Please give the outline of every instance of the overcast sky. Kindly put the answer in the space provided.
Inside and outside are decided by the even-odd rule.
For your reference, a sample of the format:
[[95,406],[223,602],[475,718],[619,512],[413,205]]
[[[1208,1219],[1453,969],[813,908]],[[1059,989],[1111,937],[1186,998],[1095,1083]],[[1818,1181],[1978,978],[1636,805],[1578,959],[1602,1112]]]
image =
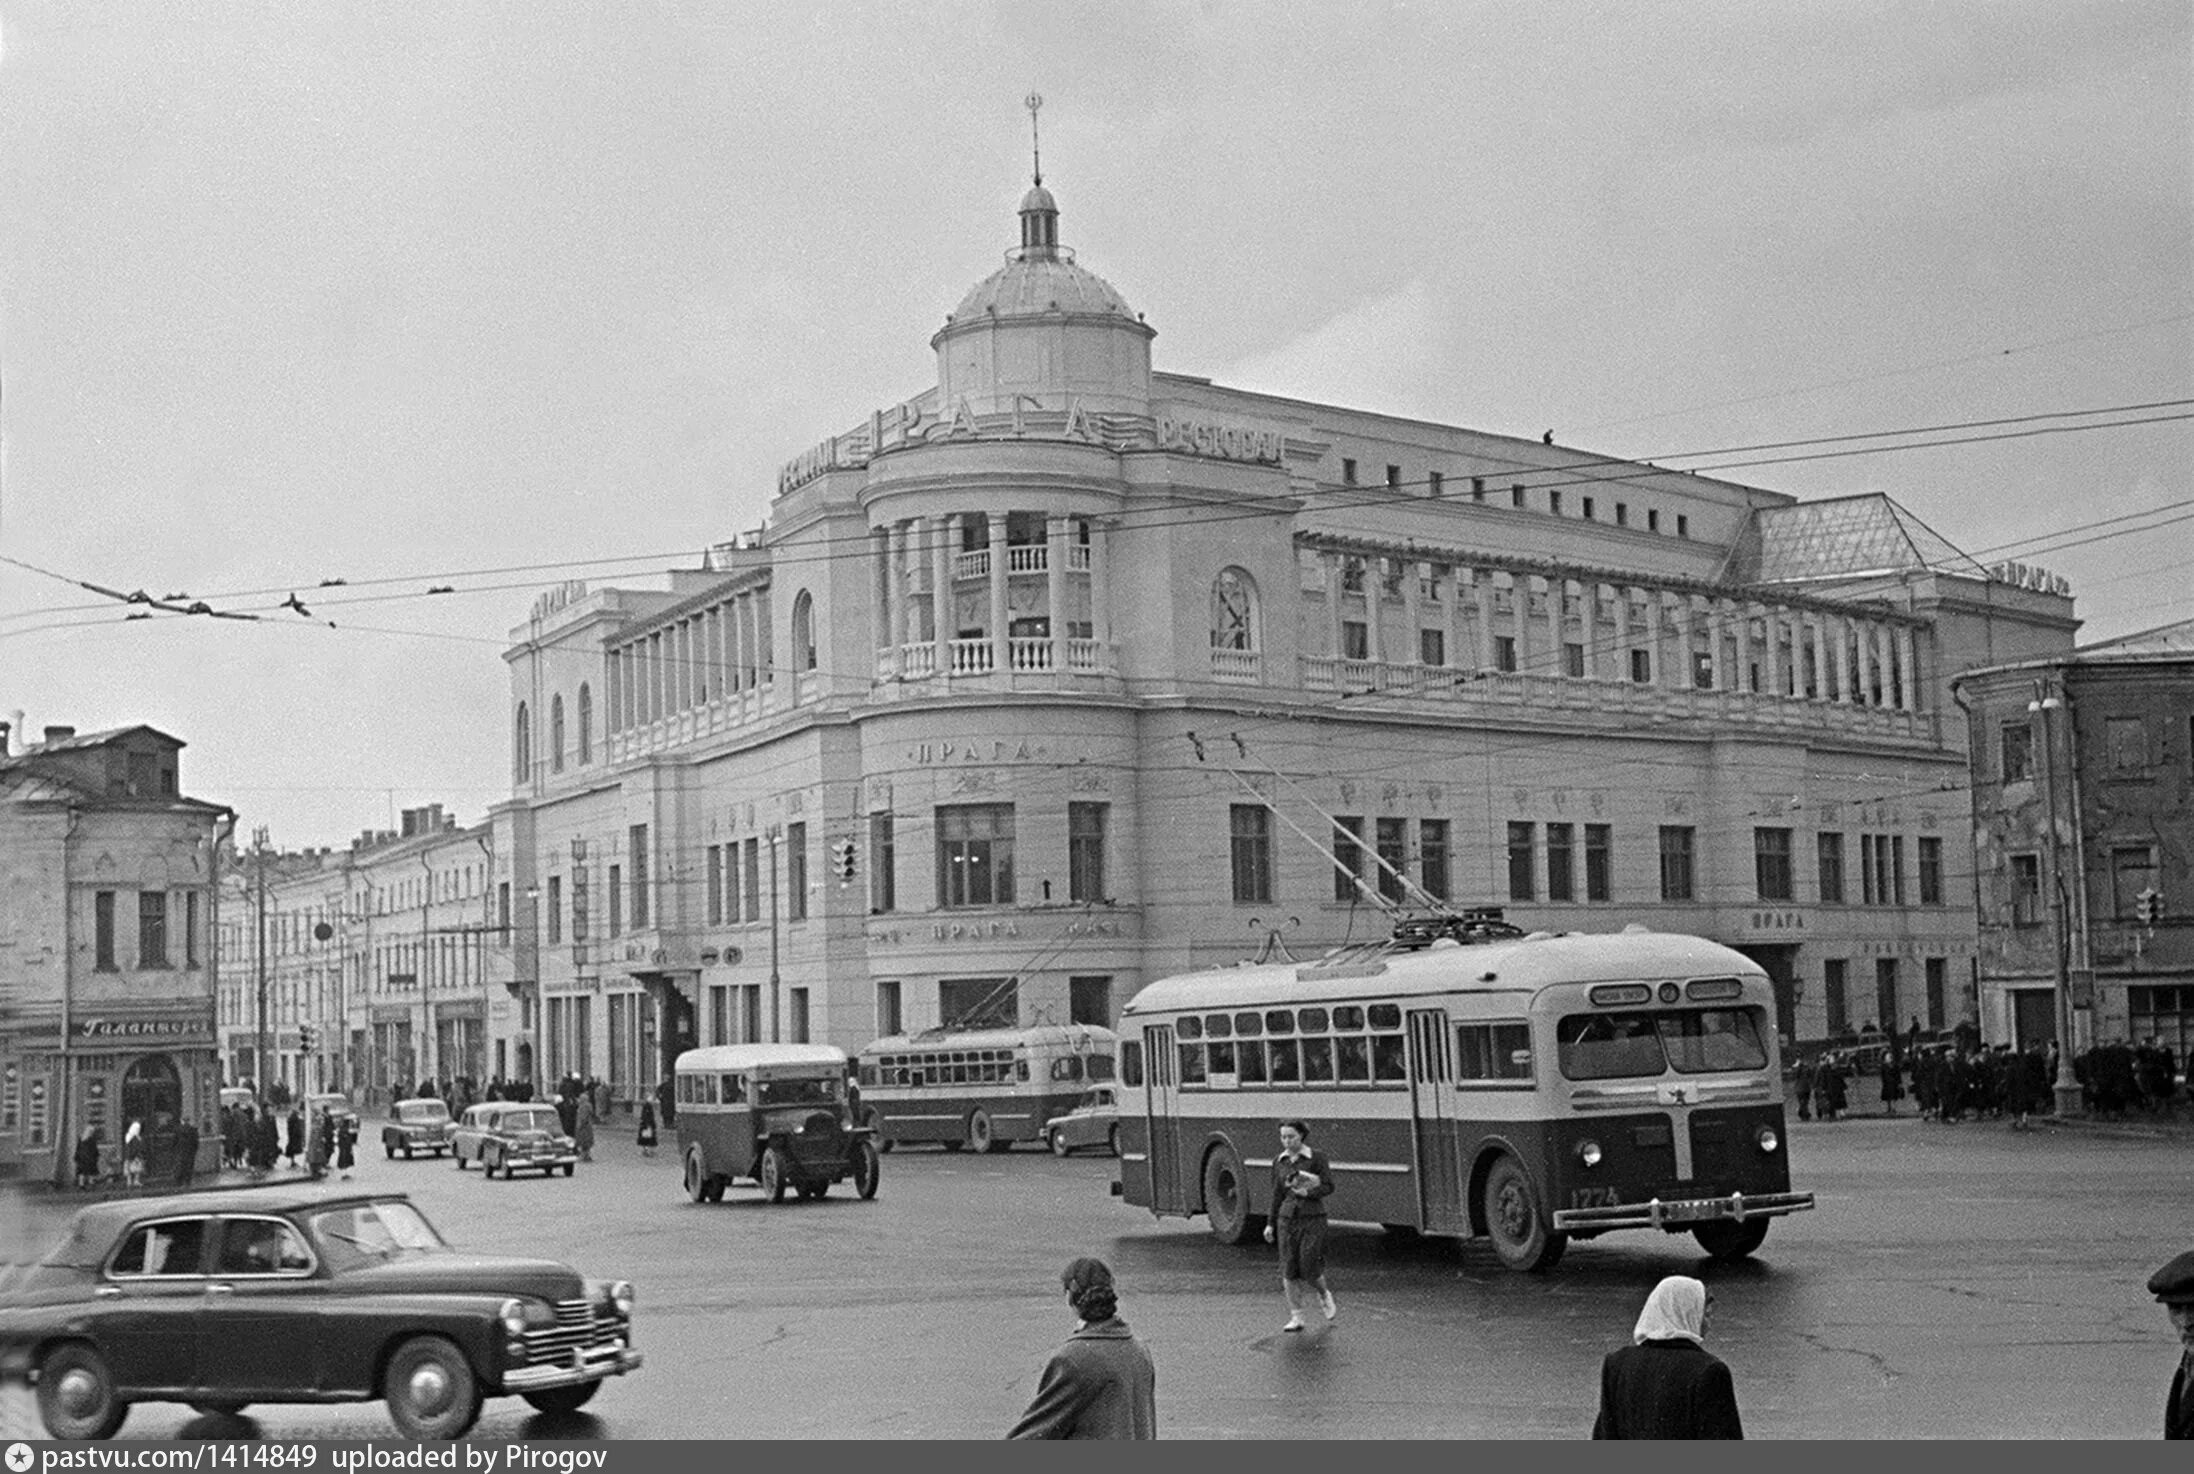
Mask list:
[[[928,335],[1012,243],[1029,167],[1025,93],[1043,93],[1044,162],[1067,242],[1157,327],[1156,365],[1237,385],[1661,460],[1721,447],[2194,397],[2194,225],[2189,6],[2155,3],[1248,4],[475,4],[0,4],[0,288],[5,294],[0,553],[88,581],[271,615],[260,624],[168,616],[135,622],[69,585],[0,565],[0,712],[87,729],[147,721],[185,739],[184,785],[292,846],[337,843],[433,800],[473,821],[509,789],[505,637],[544,583],[659,568],[761,523],[780,462],[935,382]],[[2094,525],[2194,498],[2194,435],[2185,421],[1727,472],[1804,498],[1882,490],[1984,562],[2014,556],[2069,576],[2091,639],[2194,616],[2194,521],[2082,542],[2194,511]],[[292,589],[338,629],[275,608]]]

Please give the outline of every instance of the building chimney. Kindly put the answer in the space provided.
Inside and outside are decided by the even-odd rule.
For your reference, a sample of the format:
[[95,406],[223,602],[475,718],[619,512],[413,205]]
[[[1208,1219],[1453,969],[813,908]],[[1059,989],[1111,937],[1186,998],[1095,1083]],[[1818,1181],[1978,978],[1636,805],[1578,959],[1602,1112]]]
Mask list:
[[46,744],[50,745],[71,739],[76,735],[76,729],[72,726],[49,725],[44,728],[44,739]]

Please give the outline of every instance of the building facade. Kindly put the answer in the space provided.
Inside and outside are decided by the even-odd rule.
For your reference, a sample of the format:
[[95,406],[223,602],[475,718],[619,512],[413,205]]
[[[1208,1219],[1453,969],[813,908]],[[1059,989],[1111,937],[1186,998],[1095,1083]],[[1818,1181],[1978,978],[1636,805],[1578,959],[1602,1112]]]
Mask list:
[[341,1091],[363,1106],[407,1094],[422,1080],[531,1078],[533,1024],[511,986],[511,895],[507,879],[497,879],[488,825],[461,826],[437,804],[403,812],[399,830],[365,832],[344,851],[280,852],[259,843],[229,856],[224,868],[225,905],[219,945],[222,1054],[231,1084],[280,1083],[294,1092]]
[[2019,1045],[2065,1036],[2057,978],[2065,977],[2074,1047],[2155,1041],[2184,1059],[2194,1040],[2194,620],[2080,648],[2056,657],[1991,666],[1960,677],[1956,689],[1970,725],[1983,1029],[1988,1040]]
[[628,1095],[645,1090],[681,1046],[750,1039],[864,1041],[986,1013],[1025,1021],[1109,1020],[1143,982],[1278,944],[1300,953],[1384,933],[1383,903],[1496,903],[1529,928],[1610,929],[1631,922],[1707,935],[1752,953],[1776,977],[1785,1033],[1811,1040],[1913,1015],[1950,1025],[1975,1008],[1965,723],[1949,701],[1949,678],[1968,666],[2063,652],[2075,627],[2069,593],[1980,567],[1880,495],[1817,503],[1551,444],[1232,389],[1151,368],[1152,327],[1059,243],[1057,205],[1040,184],[1021,206],[1021,241],[935,333],[937,382],[786,464],[766,524],[648,592],[571,585],[544,596],[510,640],[512,798],[492,813],[498,869],[516,886],[514,986],[540,1000],[548,1072],[600,1073]]
[[184,797],[179,782],[180,740],[145,725],[80,735],[68,727],[45,727],[43,742],[12,752],[12,738],[0,728],[0,1176],[70,1181],[72,1146],[88,1129],[100,1132],[109,1164],[132,1122],[140,1123],[148,1143],[148,1170],[157,1178],[178,1168],[180,1127],[213,1118],[221,1075],[216,1051],[213,940],[220,915],[214,856],[233,814],[225,807]]

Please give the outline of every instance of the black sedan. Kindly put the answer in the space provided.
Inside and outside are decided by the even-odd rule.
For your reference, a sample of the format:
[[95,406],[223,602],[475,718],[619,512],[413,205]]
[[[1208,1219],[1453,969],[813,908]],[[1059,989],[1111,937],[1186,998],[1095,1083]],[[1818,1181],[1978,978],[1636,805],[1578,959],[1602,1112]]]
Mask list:
[[590,1400],[604,1380],[642,1365],[632,1337],[630,1284],[588,1280],[561,1263],[455,1253],[403,1194],[343,1194],[304,1186],[192,1194],[97,1204],[79,1212],[60,1241],[15,1285],[0,1313],[0,1375],[30,1375],[46,1429],[57,1440],[111,1437],[134,1401],[177,1401],[203,1412],[235,1412],[250,1404],[385,1401],[400,1435],[416,1440],[457,1438],[472,1427],[487,1396],[518,1395],[543,1412],[572,1411]]

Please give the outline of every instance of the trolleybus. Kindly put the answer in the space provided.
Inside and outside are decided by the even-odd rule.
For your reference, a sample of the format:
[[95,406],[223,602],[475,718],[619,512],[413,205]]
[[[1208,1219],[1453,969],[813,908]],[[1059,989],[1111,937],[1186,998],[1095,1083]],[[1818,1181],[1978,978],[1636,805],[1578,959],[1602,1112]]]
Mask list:
[[1003,1151],[1015,1142],[1042,1141],[1046,1122],[1074,1108],[1090,1085],[1113,1080],[1118,1037],[1112,1030],[1092,1025],[1035,1025],[1009,1029],[936,1030],[880,1038],[859,1051],[857,1066],[864,1121],[876,1127],[882,1143],[938,1142],[948,1150]]
[[1570,1241],[1629,1227],[1691,1232],[1712,1257],[1738,1259],[1761,1246],[1772,1218],[1813,1207],[1813,1194],[1791,1191],[1772,988],[1764,971],[1740,953],[1704,939],[1628,927],[1618,934],[1521,936],[1494,922],[1499,939],[1463,941],[1464,929],[1299,965],[1250,965],[1165,978],[1142,989],[1123,1011],[1119,1090],[1120,1174],[1114,1193],[1161,1216],[1206,1214],[1214,1235],[1233,1244],[1261,1235],[1279,1124],[1300,1117],[1333,1163],[1335,1218],[1382,1223],[1395,1232],[1486,1238],[1511,1269],[1550,1268]]

